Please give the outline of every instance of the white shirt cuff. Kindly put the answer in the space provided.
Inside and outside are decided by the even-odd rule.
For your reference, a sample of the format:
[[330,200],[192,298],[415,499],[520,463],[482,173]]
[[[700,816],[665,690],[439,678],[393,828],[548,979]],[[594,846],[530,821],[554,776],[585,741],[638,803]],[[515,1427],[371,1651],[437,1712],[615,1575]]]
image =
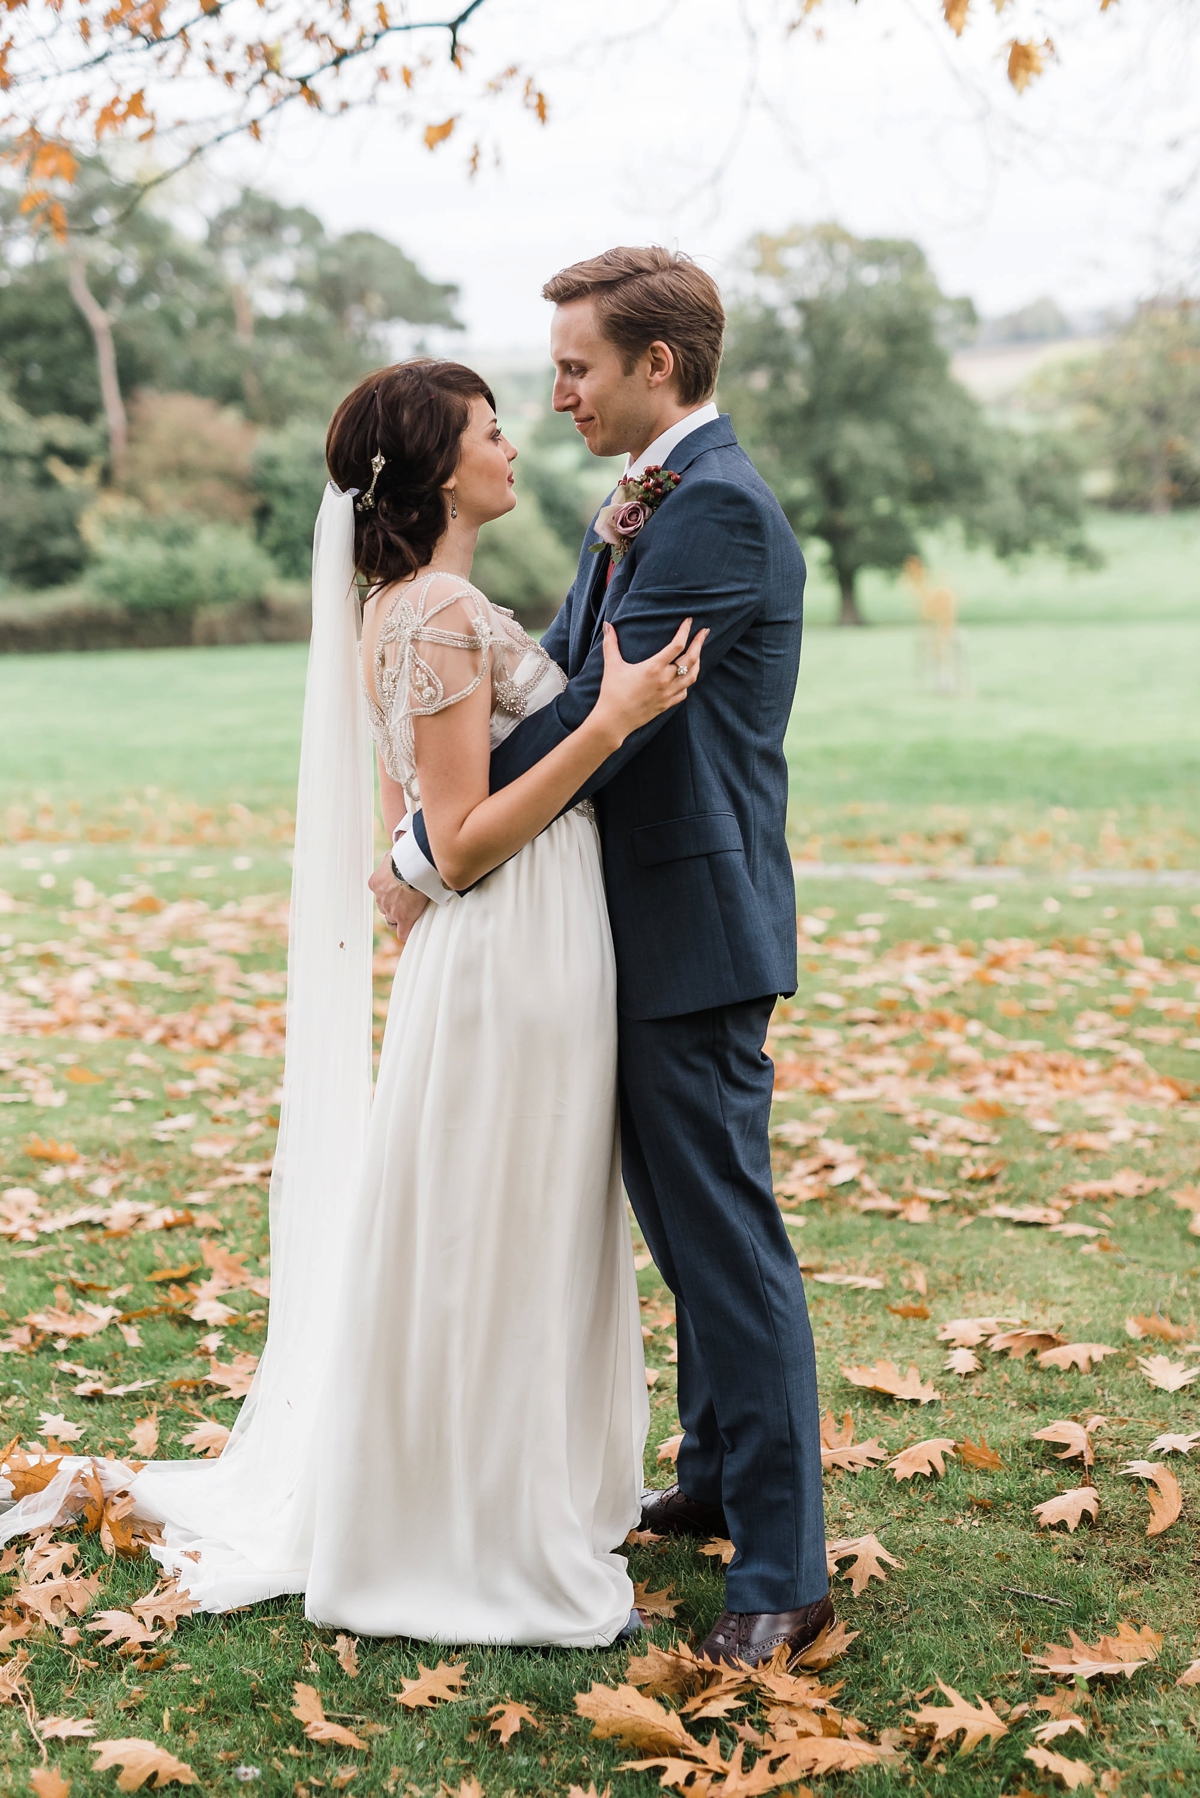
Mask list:
[[392,857],[394,867],[403,880],[437,904],[444,903],[455,894],[442,880],[436,868],[425,856],[411,829],[411,815],[407,813],[405,819],[394,834]]

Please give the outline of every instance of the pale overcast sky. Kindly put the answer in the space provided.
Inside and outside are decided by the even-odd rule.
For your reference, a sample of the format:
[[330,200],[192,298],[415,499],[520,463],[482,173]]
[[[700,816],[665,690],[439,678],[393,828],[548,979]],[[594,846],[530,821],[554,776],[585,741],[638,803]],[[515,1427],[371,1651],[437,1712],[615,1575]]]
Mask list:
[[[734,278],[740,246],[753,231],[835,218],[856,232],[912,236],[925,246],[944,285],[994,315],[1049,293],[1070,313],[1124,304],[1195,273],[1200,236],[1200,151],[1200,26],[1192,0],[1122,0],[1100,17],[1097,0],[1044,0],[1039,18],[1060,43],[1060,59],[1020,97],[1003,77],[1004,39],[1039,22],[1032,0],[1019,0],[1001,17],[977,0],[961,41],[945,29],[939,0],[828,0],[788,39],[776,28],[796,0],[490,0],[468,32],[480,74],[520,57],[542,78],[552,115],[545,129],[508,101],[491,107],[482,122],[503,144],[503,162],[468,182],[463,169],[470,138],[459,133],[432,155],[383,108],[330,119],[298,118],[272,145],[227,151],[222,171],[314,208],[334,230],[370,226],[398,240],[432,277],[459,282],[471,344],[487,349],[541,349],[547,325],[539,284],[562,264],[615,242],[668,242],[700,255],[723,282]],[[465,86],[451,74],[423,102],[422,121],[459,109]]]

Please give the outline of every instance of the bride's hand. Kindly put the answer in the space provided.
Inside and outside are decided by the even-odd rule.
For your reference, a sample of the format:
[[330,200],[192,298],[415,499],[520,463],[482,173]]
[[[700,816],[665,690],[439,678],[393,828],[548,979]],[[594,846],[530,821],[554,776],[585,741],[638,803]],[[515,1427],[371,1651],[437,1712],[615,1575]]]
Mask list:
[[692,620],[687,618],[663,650],[641,662],[629,663],[621,656],[616,629],[606,621],[603,628],[604,670],[601,689],[593,716],[596,722],[612,728],[622,742],[626,737],[667,710],[683,702],[698,676],[702,647],[710,631],[700,630],[692,642],[687,642]]

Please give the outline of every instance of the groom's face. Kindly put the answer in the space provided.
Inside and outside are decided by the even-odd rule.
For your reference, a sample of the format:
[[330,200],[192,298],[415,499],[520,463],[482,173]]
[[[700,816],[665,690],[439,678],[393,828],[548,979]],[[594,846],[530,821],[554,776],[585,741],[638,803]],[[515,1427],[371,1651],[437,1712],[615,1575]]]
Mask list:
[[551,328],[551,352],[556,371],[553,395],[554,410],[571,414],[576,428],[593,454],[603,457],[639,451],[656,436],[655,422],[664,398],[661,372],[656,372],[648,355],[628,371],[622,353],[599,329],[592,300],[584,298],[557,305]]

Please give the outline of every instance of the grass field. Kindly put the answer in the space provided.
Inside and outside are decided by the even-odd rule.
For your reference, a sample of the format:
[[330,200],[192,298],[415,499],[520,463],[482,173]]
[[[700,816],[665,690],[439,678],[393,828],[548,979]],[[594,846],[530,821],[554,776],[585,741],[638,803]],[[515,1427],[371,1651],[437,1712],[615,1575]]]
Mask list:
[[[763,1740],[813,1742],[811,1705],[832,1705],[884,1760],[849,1776],[794,1771],[779,1788],[975,1796],[1050,1792],[1063,1777],[1130,1798],[1200,1789],[1200,1699],[1178,1680],[1200,1651],[1196,1593],[1197,1456],[1151,1444],[1196,1431],[1200,1185],[1200,884],[1167,891],[1107,882],[1141,867],[1200,867],[1195,689],[1200,620],[1166,604],[1157,616],[977,622],[966,633],[973,695],[947,700],[921,687],[913,631],[810,632],[790,743],[796,851],[814,861],[910,861],[908,876],[800,879],[801,989],[773,1024],[777,1190],[807,1276],[823,1402],[866,1449],[864,1471],[826,1474],[827,1538],[838,1545],[876,1536],[889,1557],[859,1591],[836,1579],[838,1613],[857,1634],[815,1695],[769,1712],[751,1692],[686,1727],[729,1770],[675,1768],[684,1791],[741,1794],[769,1789],[765,1773],[746,1780]],[[0,670],[0,1185],[0,1381],[7,1440],[122,1455],[199,1453],[237,1414],[226,1387],[262,1347],[266,1300],[243,1282],[220,1286],[221,1251],[247,1251],[250,1277],[266,1273],[265,1196],[281,1061],[289,807],[305,658],[292,648],[11,659]],[[0,1790],[22,1791],[44,1756],[81,1798],[115,1789],[89,1745],[136,1738],[180,1758],[206,1792],[460,1794],[653,1793],[658,1773],[620,1771],[640,1751],[593,1735],[573,1696],[624,1680],[630,1655],[466,1649],[464,1698],[419,1711],[392,1696],[442,1654],[405,1641],[359,1641],[356,1663],[290,1599],[137,1639],[89,1626],[151,1592],[153,1566],[120,1553],[120,1518],[56,1535],[80,1554],[56,1603],[37,1554],[0,1561],[0,1702],[9,1697]],[[631,1573],[660,1598],[654,1643],[699,1640],[721,1606],[720,1560],[687,1544],[632,1546]],[[670,1478],[655,1450],[676,1431],[671,1302],[648,1263],[640,1272],[653,1419],[648,1476]],[[1149,1629],[1132,1675],[1052,1680],[1030,1660],[1071,1636],[1095,1644],[1124,1622]],[[996,1734],[966,1755],[911,1714],[940,1697],[937,1680],[993,1707]],[[1044,1333],[1022,1356],[977,1343],[975,1372],[948,1369],[953,1320],[1008,1317]],[[898,1480],[882,1459],[924,1439],[989,1445],[994,1456],[949,1452],[943,1475]],[[937,1396],[913,1403],[856,1385],[844,1371],[882,1360],[915,1368]],[[1152,1537],[1146,1479],[1120,1472],[1132,1460],[1166,1467],[1181,1483],[1182,1516]],[[314,1742],[292,1711],[298,1681],[365,1747]],[[1099,1510],[1073,1530],[1039,1527],[1034,1507],[1093,1482]],[[1056,1337],[1111,1349],[1087,1372],[1040,1363]],[[1089,1426],[1093,1469],[1033,1433],[1060,1421]],[[511,1699],[535,1716],[502,1747],[488,1711]],[[1079,1721],[1039,1748],[1034,1732],[1067,1703]],[[397,956],[381,937],[376,1000],[381,1012]],[[922,863],[979,869],[973,881],[921,877]],[[1176,1368],[1177,1390],[1151,1384],[1157,1354]],[[1029,1750],[1066,1756],[1067,1772],[1026,1759]],[[825,1710],[831,1744],[855,1738]],[[61,1738],[53,1716],[92,1733]]]

